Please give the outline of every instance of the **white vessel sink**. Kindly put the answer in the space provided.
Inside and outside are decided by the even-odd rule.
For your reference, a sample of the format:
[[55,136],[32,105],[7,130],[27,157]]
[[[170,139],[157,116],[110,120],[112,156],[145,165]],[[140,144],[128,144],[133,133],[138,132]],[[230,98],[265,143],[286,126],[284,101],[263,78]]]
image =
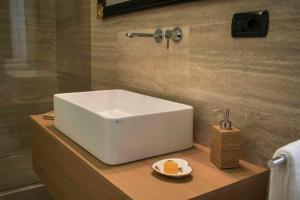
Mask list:
[[62,132],[89,152],[106,164],[114,165],[176,151],[186,149],[192,147],[193,141],[193,109],[191,106],[160,99],[123,90],[104,90],[100,91],[95,91],[72,93],[56,94],[54,98],[55,126]]

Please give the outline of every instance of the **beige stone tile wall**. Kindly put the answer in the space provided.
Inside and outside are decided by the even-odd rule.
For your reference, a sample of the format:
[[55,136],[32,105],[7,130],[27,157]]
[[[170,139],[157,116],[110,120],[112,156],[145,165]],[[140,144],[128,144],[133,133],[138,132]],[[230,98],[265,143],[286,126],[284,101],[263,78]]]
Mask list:
[[90,36],[90,6],[89,1],[83,0],[60,0],[56,2],[56,38],[57,68],[59,76],[58,81],[58,92],[64,92],[79,91],[90,90],[91,86],[90,82],[91,76],[91,52],[90,45],[91,47]]
[[[300,8],[300,4],[298,0],[281,1],[277,0],[215,0],[191,1],[125,14],[100,20],[96,19],[95,1],[91,0],[91,13],[92,89],[104,89],[121,88],[189,104],[194,107],[194,129],[195,141],[209,146],[210,130],[211,125],[217,123],[221,116],[217,116],[211,111],[214,109],[231,108],[233,125],[241,129],[242,139],[242,158],[255,163],[263,165],[278,147],[300,138]],[[268,9],[270,13],[270,25],[269,32],[266,38],[231,38],[231,23],[232,15],[236,12],[252,11],[261,9]],[[171,43],[168,51],[165,40],[160,44],[156,44],[151,38],[126,38],[124,33],[133,31],[142,32],[153,32],[156,27],[171,28],[175,26],[183,27],[184,35],[182,42],[178,44]]]

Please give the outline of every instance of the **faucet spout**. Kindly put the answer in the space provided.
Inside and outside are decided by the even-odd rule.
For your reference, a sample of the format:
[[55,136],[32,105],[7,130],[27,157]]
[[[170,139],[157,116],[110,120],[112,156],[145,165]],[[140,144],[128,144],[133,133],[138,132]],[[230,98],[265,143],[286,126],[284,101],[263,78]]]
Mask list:
[[139,33],[129,32],[125,34],[127,35],[126,36],[130,38],[137,37],[154,37],[155,35],[151,33]]
[[153,33],[143,33],[131,32],[127,32],[126,35],[128,38],[139,37],[150,37],[154,38],[155,42],[157,43],[161,42],[161,41],[163,38],[163,31],[160,29],[155,29],[157,30]]

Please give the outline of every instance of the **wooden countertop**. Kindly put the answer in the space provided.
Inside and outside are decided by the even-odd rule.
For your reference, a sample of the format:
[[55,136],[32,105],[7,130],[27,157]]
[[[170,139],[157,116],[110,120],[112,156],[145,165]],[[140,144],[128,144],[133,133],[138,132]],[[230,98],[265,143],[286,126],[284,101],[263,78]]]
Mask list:
[[[239,195],[244,196],[240,199],[265,199],[268,179],[268,170],[244,161],[240,161],[240,168],[223,170],[218,169],[210,160],[209,149],[201,145],[195,144],[193,148],[184,151],[115,166],[106,165],[94,157],[55,128],[52,120],[44,120],[41,115],[31,116],[34,122],[32,135],[33,157],[33,163],[34,169],[55,199],[83,199],[79,196],[84,195],[84,199],[96,199],[98,190],[100,191],[103,196],[106,191],[108,196],[102,199],[141,199],[145,200],[166,199],[178,200],[187,199],[239,199]],[[157,174],[151,169],[151,165],[158,160],[170,157],[176,157],[184,159],[188,161],[193,170],[192,175],[186,177],[182,179],[175,179],[161,176]],[[99,188],[107,186],[103,191]],[[60,183],[66,181],[66,183]]]

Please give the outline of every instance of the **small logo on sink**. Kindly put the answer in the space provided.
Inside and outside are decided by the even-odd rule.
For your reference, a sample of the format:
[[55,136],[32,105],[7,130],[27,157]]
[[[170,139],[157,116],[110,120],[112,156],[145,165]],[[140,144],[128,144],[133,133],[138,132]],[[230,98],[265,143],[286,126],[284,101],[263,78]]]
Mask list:
[[115,123],[123,123],[125,121],[121,120],[115,120]]

